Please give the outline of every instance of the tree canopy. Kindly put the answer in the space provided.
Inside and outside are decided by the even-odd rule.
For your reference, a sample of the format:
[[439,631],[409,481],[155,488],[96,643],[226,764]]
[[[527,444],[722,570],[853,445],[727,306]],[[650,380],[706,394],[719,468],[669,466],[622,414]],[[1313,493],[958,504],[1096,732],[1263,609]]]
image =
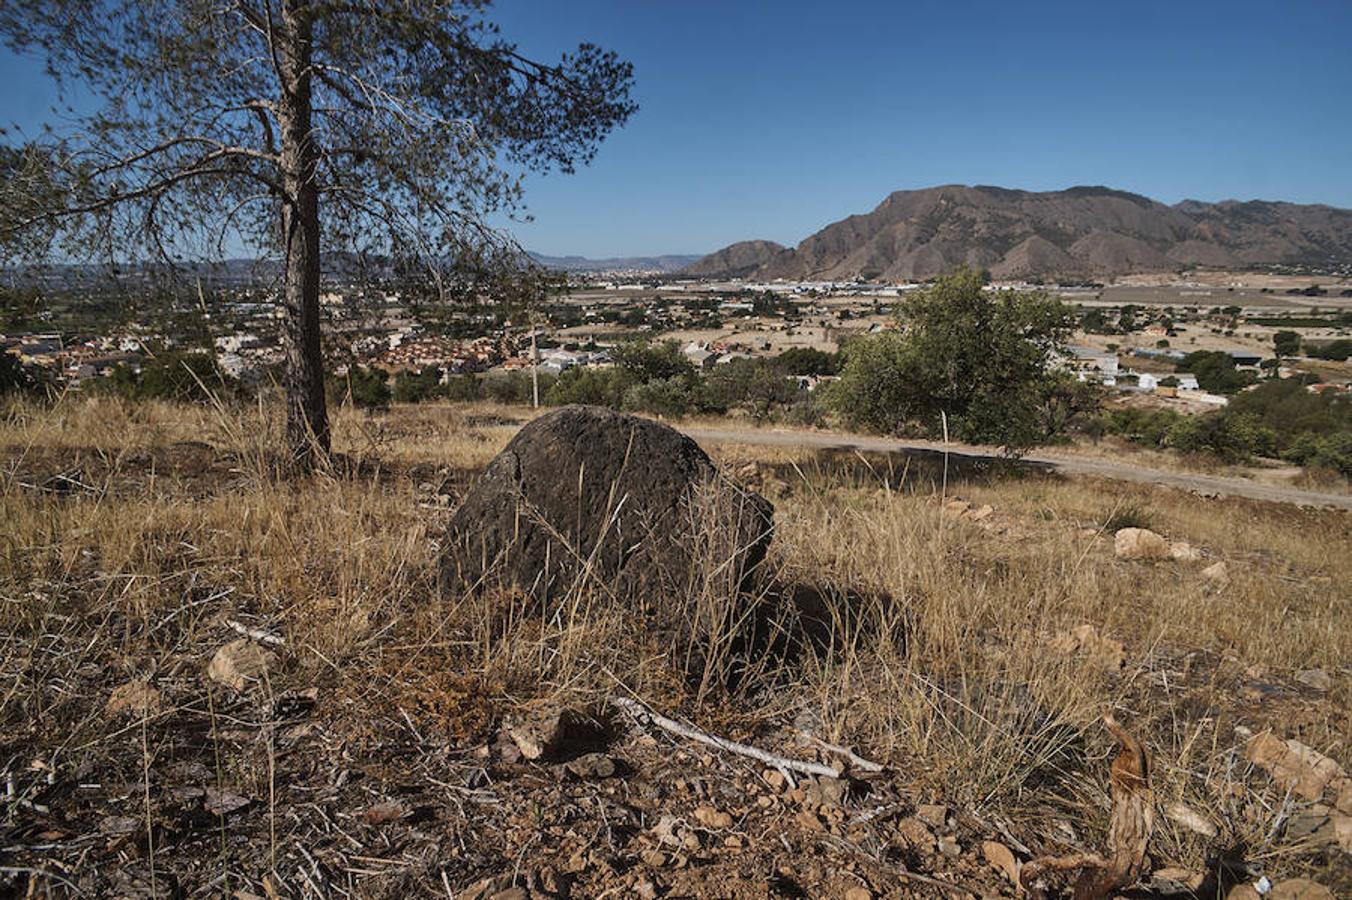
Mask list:
[[12,255],[19,237],[71,258],[95,256],[129,262],[214,258],[237,248],[282,260],[289,438],[296,455],[328,443],[319,342],[320,255],[375,262],[398,273],[416,267],[429,272],[439,295],[520,265],[519,248],[488,225],[490,214],[521,212],[523,173],[550,170],[568,172],[592,159],[600,141],[633,113],[631,65],[589,43],[548,63],[528,59],[487,19],[487,0],[10,0],[0,7],[0,37],[17,52],[40,54],[62,88],[95,98],[98,107],[67,131],[49,130],[0,156],[0,240]]
[[1028,446],[1043,438],[1038,411],[1059,380],[1052,370],[1055,357],[1074,324],[1074,314],[1060,301],[1042,292],[987,291],[981,274],[965,268],[937,280],[933,286],[906,295],[896,308],[898,331],[860,339],[845,347],[845,365],[833,392],[838,409],[853,424],[889,433],[912,428],[933,436],[942,433],[942,417],[947,416],[951,434],[965,440],[1003,445],[1012,450]]

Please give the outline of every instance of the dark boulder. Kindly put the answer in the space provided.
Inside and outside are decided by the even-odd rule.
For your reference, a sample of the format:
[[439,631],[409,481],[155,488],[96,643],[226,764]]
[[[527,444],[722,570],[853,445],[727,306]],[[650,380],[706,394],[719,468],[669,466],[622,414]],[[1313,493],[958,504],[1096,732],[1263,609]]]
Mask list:
[[763,560],[772,536],[772,504],[726,480],[694,441],[664,424],[598,407],[570,406],[545,415],[526,425],[491,463],[467,495],[450,522],[441,567],[442,590],[449,592],[469,590],[485,583],[506,581],[540,599],[557,598],[576,586],[608,593],[623,601],[657,603],[691,589],[694,580],[713,571],[735,580],[734,591]]

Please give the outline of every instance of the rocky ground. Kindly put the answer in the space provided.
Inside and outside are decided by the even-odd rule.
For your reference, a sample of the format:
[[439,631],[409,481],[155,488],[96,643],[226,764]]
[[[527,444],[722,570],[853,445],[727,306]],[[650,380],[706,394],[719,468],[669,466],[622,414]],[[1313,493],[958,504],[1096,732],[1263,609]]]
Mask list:
[[[1184,630],[1132,631],[1129,617],[1071,615],[963,634],[971,665],[949,672],[927,661],[902,694],[885,694],[887,655],[827,657],[741,693],[697,701],[659,673],[648,683],[614,668],[626,654],[657,659],[664,648],[620,629],[576,643],[547,635],[548,622],[469,625],[481,618],[437,605],[432,543],[475,468],[399,456],[355,459],[329,480],[298,489],[261,485],[247,461],[211,444],[167,441],[133,452],[15,448],[3,496],[10,532],[0,565],[5,634],[0,654],[0,896],[463,897],[1017,897],[1021,867],[1040,857],[1105,851],[1110,822],[1109,765],[1117,746],[1096,717],[1109,709],[1149,750],[1157,820],[1140,879],[1120,897],[1320,898],[1352,895],[1352,782],[1347,773],[1350,670],[1328,653],[1343,625],[1344,590],[1311,561],[1225,544],[1221,535],[1276,517],[1313,541],[1348,526],[1335,512],[1299,516],[1257,503],[1210,501],[1191,532],[1188,502],[1121,487],[1152,502],[1166,538],[1139,523],[1110,528],[1073,518],[1074,486],[975,482],[941,496],[894,497],[890,483],[864,490],[836,470],[794,476],[801,460],[748,462],[746,450],[718,453],[734,475],[776,500],[784,555],[803,559],[803,541],[895,521],[944,538],[943,559],[970,576],[952,596],[988,585],[1034,591],[1064,542],[1079,549],[1052,583],[1070,586],[1056,604],[1084,591],[1185,593],[1207,617],[1223,603],[1284,603],[1273,615],[1310,626],[1307,648],[1243,642],[1223,618]],[[984,706],[961,678],[1034,664],[1065,667],[1094,710],[1079,720],[1022,684]],[[932,733],[887,734],[873,705],[914,696]],[[1005,740],[1046,754],[992,775]],[[1029,887],[1070,897],[1074,872]],[[718,738],[774,755],[771,763],[703,741]],[[937,582],[906,588],[933,613]],[[825,526],[807,504],[849,513]],[[563,666],[564,654],[591,655],[586,666]],[[785,762],[834,771],[809,775]]]

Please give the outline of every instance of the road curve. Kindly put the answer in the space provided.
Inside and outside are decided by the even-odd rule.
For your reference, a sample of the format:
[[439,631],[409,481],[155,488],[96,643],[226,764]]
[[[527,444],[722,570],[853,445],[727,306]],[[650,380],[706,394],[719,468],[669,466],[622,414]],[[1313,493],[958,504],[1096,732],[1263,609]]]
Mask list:
[[[1311,491],[1282,486],[1261,484],[1242,478],[1171,472],[1117,462],[1044,454],[1027,454],[1020,458],[1023,463],[1069,475],[1089,476],[1174,487],[1206,496],[1230,496],[1312,507],[1328,507],[1352,510],[1352,495]],[[857,450],[882,453],[943,452],[945,447],[939,442],[905,440],[841,433],[724,428],[695,426],[677,427],[698,442],[733,443],[794,448]],[[999,459],[998,454],[971,445],[949,445],[950,456],[968,459]]]

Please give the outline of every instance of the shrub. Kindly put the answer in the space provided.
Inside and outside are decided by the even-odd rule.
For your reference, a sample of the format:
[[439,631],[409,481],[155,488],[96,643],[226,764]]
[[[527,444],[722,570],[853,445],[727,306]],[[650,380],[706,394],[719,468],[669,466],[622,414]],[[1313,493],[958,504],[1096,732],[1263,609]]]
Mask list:
[[221,369],[212,355],[201,352],[164,352],[145,361],[138,370],[124,364],[117,365],[107,376],[90,382],[90,388],[96,392],[109,392],[130,400],[162,400],[192,402],[206,401],[213,397],[234,396],[240,392],[240,385]]
[[564,371],[548,392],[546,402],[552,405],[581,404],[600,405],[618,409],[622,402],[625,390],[629,385],[628,375],[618,368],[574,367]]
[[355,406],[365,409],[376,409],[388,407],[392,396],[385,372],[378,369],[359,366],[350,367],[345,380],[346,398]]
[[429,368],[416,373],[408,371],[400,371],[395,375],[392,396],[396,402],[405,403],[422,402],[443,396],[441,381],[441,373],[439,369]]

